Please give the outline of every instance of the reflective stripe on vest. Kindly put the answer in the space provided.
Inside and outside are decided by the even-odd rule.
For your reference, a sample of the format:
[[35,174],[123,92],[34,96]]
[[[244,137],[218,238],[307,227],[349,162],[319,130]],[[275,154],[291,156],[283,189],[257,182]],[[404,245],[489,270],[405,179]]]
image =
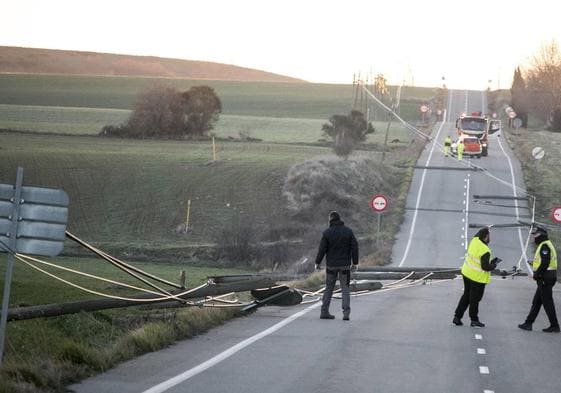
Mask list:
[[533,271],[537,271],[541,264],[541,258],[539,254],[540,249],[543,245],[547,245],[551,251],[551,257],[549,265],[547,270],[557,270],[557,256],[555,248],[550,240],[547,240],[540,243],[536,249],[533,262]]
[[491,252],[488,246],[477,237],[474,237],[470,242],[461,272],[465,276],[473,281],[486,284],[490,282],[490,272],[484,271],[481,266],[481,257],[485,254]]

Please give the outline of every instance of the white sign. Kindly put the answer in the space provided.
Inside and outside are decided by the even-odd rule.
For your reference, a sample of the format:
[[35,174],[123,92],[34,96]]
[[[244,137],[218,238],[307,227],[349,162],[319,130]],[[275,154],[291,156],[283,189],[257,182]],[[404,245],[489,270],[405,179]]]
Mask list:
[[515,111],[512,111],[508,112],[509,119],[510,118],[512,119],[515,118],[517,115]]
[[389,202],[386,196],[378,194],[373,196],[370,204],[372,209],[377,212],[381,212],[385,210],[388,206]]
[[545,152],[543,148],[539,147],[535,147],[532,151],[532,156],[536,159],[538,160],[543,158],[545,154]]
[[422,113],[426,113],[428,110],[429,109],[427,105],[422,105],[420,106],[420,110]]
[[495,112],[492,113],[492,118],[496,119],[497,117],[497,113]]
[[561,223],[561,206],[557,206],[559,207],[555,207],[552,209],[551,216],[552,220],[557,223]]

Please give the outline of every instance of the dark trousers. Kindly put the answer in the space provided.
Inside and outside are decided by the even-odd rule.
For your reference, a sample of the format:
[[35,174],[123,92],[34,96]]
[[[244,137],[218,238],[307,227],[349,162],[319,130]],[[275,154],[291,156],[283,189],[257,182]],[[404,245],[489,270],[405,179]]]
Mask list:
[[321,314],[324,315],[328,314],[332,296],[337,279],[339,279],[342,295],[342,304],[343,314],[347,316],[350,314],[350,271],[348,267],[340,269],[326,268],[326,287],[323,294],[321,310]]
[[541,307],[543,305],[551,326],[559,326],[552,294],[552,289],[556,281],[546,282],[542,280],[537,280],[537,288],[532,303],[531,309],[525,321],[530,324],[534,323],[537,317]]
[[469,305],[469,316],[472,321],[479,321],[478,317],[478,313],[479,303],[483,296],[486,284],[476,282],[462,275],[464,283],[464,292],[460,299],[457,307],[455,311],[455,316],[461,319]]

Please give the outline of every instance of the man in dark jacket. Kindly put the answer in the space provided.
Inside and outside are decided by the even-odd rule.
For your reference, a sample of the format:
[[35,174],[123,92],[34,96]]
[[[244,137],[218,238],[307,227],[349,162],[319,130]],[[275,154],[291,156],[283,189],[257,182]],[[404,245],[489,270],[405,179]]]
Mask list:
[[315,263],[318,270],[325,255],[326,259],[326,287],[323,295],[320,319],[333,319],[336,317],[329,313],[329,308],[336,281],[339,279],[342,293],[342,298],[343,320],[349,320],[350,312],[350,288],[349,290],[351,270],[356,270],[359,258],[357,241],[352,230],[346,226],[336,211],[332,211],[329,215],[329,228],[324,231],[321,240]]
[[556,333],[560,332],[560,328],[556,314],[554,302],[552,295],[552,289],[557,280],[557,256],[555,248],[550,240],[546,229],[538,226],[534,230],[536,249],[532,265],[533,271],[533,277],[537,284],[537,288],[532,303],[530,311],[523,324],[517,325],[521,329],[531,331],[532,325],[536,319],[542,305],[544,308],[550,323],[549,327],[541,330],[548,333]]

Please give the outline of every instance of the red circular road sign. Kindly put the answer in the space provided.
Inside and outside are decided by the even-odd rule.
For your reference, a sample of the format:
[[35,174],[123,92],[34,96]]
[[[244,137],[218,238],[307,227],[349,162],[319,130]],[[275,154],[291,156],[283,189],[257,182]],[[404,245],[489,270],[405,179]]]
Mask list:
[[509,118],[513,119],[513,117],[514,119],[517,115],[515,111],[510,111],[508,114]]
[[377,212],[381,212],[388,208],[389,204],[389,201],[387,197],[383,195],[379,194],[372,196],[370,203],[370,206],[373,210]]
[[557,223],[561,223],[561,206],[556,206],[558,207],[553,207],[551,211],[551,217],[553,221]]

